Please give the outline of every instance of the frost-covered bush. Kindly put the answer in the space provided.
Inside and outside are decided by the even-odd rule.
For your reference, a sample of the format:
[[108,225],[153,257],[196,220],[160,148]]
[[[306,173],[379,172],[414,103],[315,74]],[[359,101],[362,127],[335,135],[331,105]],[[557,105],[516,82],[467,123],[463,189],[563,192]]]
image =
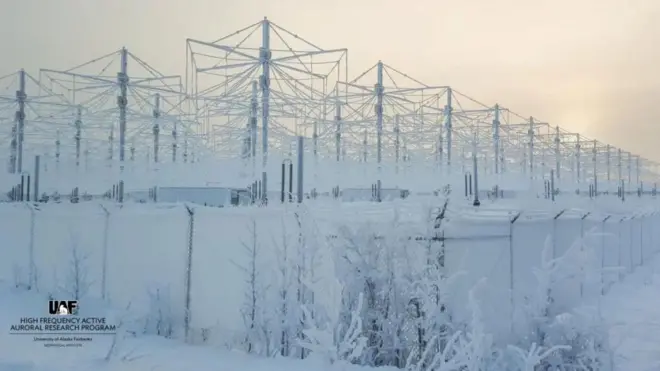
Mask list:
[[84,252],[80,247],[78,243],[78,239],[72,233],[71,237],[70,256],[68,263],[67,269],[62,279],[57,277],[57,272],[55,272],[55,281],[57,285],[56,289],[60,292],[75,300],[79,300],[87,296],[94,282],[90,278],[90,255]]
[[[590,234],[570,247],[562,257],[553,258],[551,239],[547,241],[536,273],[536,290],[523,301],[515,301],[513,334],[488,333],[503,326],[491,326],[490,306],[494,305],[487,278],[482,280],[469,290],[467,304],[464,309],[455,298],[465,285],[463,272],[450,274],[445,266],[444,217],[447,207],[446,201],[443,207],[428,210],[425,223],[406,221],[396,211],[393,220],[378,224],[367,222],[335,225],[336,235],[329,239],[306,213],[303,205],[289,211],[297,223],[295,228],[283,226],[282,236],[274,237],[271,247],[277,251],[274,263],[258,268],[254,263],[261,248],[256,242],[256,223],[252,222],[250,241],[246,241],[246,249],[252,263],[244,268],[247,286],[244,313],[246,328],[246,350],[268,356],[319,357],[330,363],[347,362],[372,366],[392,366],[411,371],[465,371],[608,370],[611,351],[607,339],[607,331],[598,309],[600,290],[593,286],[601,283],[598,260],[588,240]],[[563,291],[565,287],[579,285],[581,294],[578,298]]]
[[525,335],[520,334],[517,338],[519,347],[541,346],[551,348],[561,348],[561,350],[547,356],[542,362],[544,366],[556,370],[608,370],[610,366],[611,351],[607,334],[607,326],[601,316],[599,307],[601,290],[581,290],[581,300],[569,304],[564,300],[561,305],[557,305],[557,298],[562,298],[562,282],[569,280],[579,283],[583,288],[594,282],[590,279],[600,268],[596,268],[594,249],[588,240],[594,232],[590,232],[583,238],[578,240],[560,257],[552,258],[552,240],[547,238],[543,251],[540,268],[533,270],[538,284],[534,297],[529,298],[519,311],[516,321],[524,324]]
[[174,329],[174,317],[172,311],[171,301],[169,287],[156,287],[148,291],[149,303],[149,310],[144,319],[144,333],[160,336],[168,338],[172,337]]

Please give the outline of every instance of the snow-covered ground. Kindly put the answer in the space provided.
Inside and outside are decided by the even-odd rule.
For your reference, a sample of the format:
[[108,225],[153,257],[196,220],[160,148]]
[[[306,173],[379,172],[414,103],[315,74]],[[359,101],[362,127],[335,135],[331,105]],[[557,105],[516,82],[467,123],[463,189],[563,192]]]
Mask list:
[[615,285],[602,302],[603,314],[610,328],[610,341],[614,351],[614,358],[617,370],[628,371],[655,371],[660,370],[660,256],[655,256],[652,262],[644,266],[637,268],[635,272],[626,277],[621,283]]
[[[45,317],[49,298],[37,293],[16,289],[6,282],[0,282],[0,351],[0,371],[87,371],[92,370],[115,371],[296,371],[311,371],[332,370],[353,371],[366,370],[366,367],[343,364],[329,365],[318,359],[263,358],[221,348],[206,346],[190,346],[177,341],[154,336],[142,336],[134,337],[128,334],[116,349],[116,353],[107,362],[105,359],[110,349],[114,335],[93,335],[91,341],[84,343],[82,347],[45,347],[45,342],[35,341],[31,335],[9,335],[10,326],[19,323],[21,317]],[[79,313],[84,316],[106,317],[110,323],[117,323],[118,311],[105,309],[101,302],[90,300],[84,300],[85,309]],[[380,368],[385,371],[393,368]]]
[[[76,371],[91,370],[118,371],[141,370],[180,371],[218,371],[273,371],[366,370],[370,368],[343,364],[330,365],[314,358],[299,360],[284,358],[263,358],[221,348],[206,346],[189,346],[176,341],[154,336],[128,336],[117,348],[116,355],[105,361],[114,337],[98,335],[81,347],[45,347],[43,342],[34,341],[31,335],[10,335],[8,329],[22,317],[44,315],[48,299],[46,295],[14,288],[9,282],[0,282],[0,339],[0,371]],[[614,350],[614,362],[618,371],[651,371],[660,370],[660,262],[660,256],[656,256],[646,265],[638,268],[621,282],[614,284],[602,301],[603,315],[609,327],[610,341]],[[110,322],[117,321],[117,311],[105,308],[100,302],[86,300],[83,315],[88,316],[108,317]],[[395,368],[378,368],[384,371]]]

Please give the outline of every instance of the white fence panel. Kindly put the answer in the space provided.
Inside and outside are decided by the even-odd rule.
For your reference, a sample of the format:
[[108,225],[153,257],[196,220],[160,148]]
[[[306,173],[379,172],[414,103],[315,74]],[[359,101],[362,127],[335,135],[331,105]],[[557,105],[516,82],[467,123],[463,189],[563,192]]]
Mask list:
[[35,248],[34,261],[36,272],[37,286],[39,290],[51,293],[56,296],[62,295],[68,297],[101,296],[101,275],[103,262],[102,253],[102,240],[104,221],[104,211],[96,205],[85,204],[76,209],[60,204],[52,207],[43,208],[35,214]]
[[[575,249],[579,249],[582,242],[582,219],[584,215],[580,213],[567,212],[554,220],[555,225],[554,232],[553,258],[557,258],[571,254],[575,255]],[[556,295],[553,296],[558,310],[570,310],[573,304],[580,301],[581,295],[581,286],[579,277],[567,277],[565,271],[562,271],[557,274],[561,279],[555,283],[556,290],[560,292],[562,296]],[[567,263],[577,263],[574,258],[566,260]]]
[[542,259],[542,253],[546,243],[549,243],[551,248],[552,239],[553,225],[551,220],[534,218],[533,220],[522,216],[512,225],[513,235],[513,277],[515,305],[517,306],[523,304],[529,298],[536,294],[535,290],[538,286],[538,281],[534,271],[541,267]]
[[24,204],[5,204],[0,207],[0,281],[5,281],[14,284],[17,280],[22,283],[29,284],[29,267],[30,223],[31,216],[30,211]]
[[621,273],[627,273],[632,271],[633,264],[632,253],[632,239],[633,241],[632,230],[633,230],[631,220],[628,218],[621,222],[620,226],[619,243],[620,241],[619,251],[620,249],[621,264],[624,269]]
[[[583,242],[595,255],[594,277],[567,277],[555,285],[557,310],[573,308],[584,297],[612,284],[660,249],[660,214],[640,215],[634,218],[569,210],[560,214],[523,212],[512,224],[513,213],[488,208],[448,211],[440,230],[433,230],[428,207],[396,201],[389,205],[357,202],[319,206],[304,205],[234,208],[194,207],[190,292],[191,328],[195,337],[204,329],[225,339],[233,339],[245,330],[243,310],[250,294],[251,246],[258,247],[255,270],[259,276],[258,300],[272,300],[283,280],[281,269],[286,242],[290,260],[297,260],[299,232],[313,245],[332,251],[343,251],[341,228],[374,232],[392,246],[406,250],[412,269],[423,269],[426,245],[435,232],[443,231],[444,241],[432,241],[435,250],[445,249],[445,270],[448,276],[462,271],[448,306],[455,321],[469,321],[468,293],[480,280],[485,279],[485,286],[475,295],[483,307],[487,332],[506,335],[512,326],[513,311],[536,293],[537,284],[534,269],[539,268],[546,239],[550,236],[550,257],[558,258],[574,248],[568,262],[579,264]],[[36,272],[38,290],[60,294],[70,287],[74,246],[81,259],[91,296],[105,296],[116,307],[130,307],[143,315],[154,310],[153,294],[158,291],[161,297],[158,305],[167,307],[172,311],[177,332],[183,328],[186,304],[190,216],[184,205],[110,205],[106,208],[91,204],[40,204],[34,212],[25,204],[0,204],[0,280],[29,285],[31,271]],[[427,239],[408,246],[405,242],[419,237]],[[322,271],[329,267],[329,259],[320,262]],[[624,267],[622,272],[606,269]],[[31,247],[34,254],[31,268]]]
[[604,232],[600,237],[602,241],[603,257],[602,264],[604,268],[603,275],[603,283],[604,287],[608,288],[619,279],[619,271],[621,264],[619,227],[621,227],[621,217],[617,216],[613,216],[604,222]]
[[482,304],[490,309],[484,313],[486,323],[499,327],[487,329],[493,333],[500,334],[507,333],[511,322],[502,319],[510,318],[512,311],[511,303],[510,278],[511,262],[509,233],[510,223],[508,217],[487,220],[455,219],[450,221],[445,232],[446,244],[445,265],[449,276],[461,271],[463,275],[456,281],[458,285],[451,290],[456,294],[450,300],[451,315],[458,321],[469,321],[471,314],[468,308],[468,293],[481,279],[485,279],[486,286],[474,294]]
[[641,252],[643,233],[642,221],[642,217],[638,216],[630,221],[631,227],[631,256],[632,266],[637,266],[640,264],[642,255]]
[[282,242],[284,225],[293,232],[293,221],[285,219],[281,212],[267,209],[223,209],[197,208],[195,212],[195,232],[191,294],[192,300],[192,318],[191,327],[198,329],[211,329],[213,334],[227,335],[231,336],[245,327],[241,311],[249,297],[252,259],[250,249],[257,247],[255,266],[257,276],[258,301],[264,301],[263,293],[267,292],[269,288],[261,286],[263,282],[270,282],[275,287],[277,278],[274,274],[277,263],[277,253]]
[[183,317],[185,297],[185,274],[187,254],[187,242],[188,218],[186,210],[180,206],[139,207],[135,204],[128,207],[111,209],[108,245],[107,276],[108,299],[117,307],[124,308],[130,304],[131,308],[139,313],[146,313],[153,310],[154,303],[150,300],[150,294],[155,295],[157,289],[163,303],[156,304],[166,308],[170,308],[175,319],[175,327],[179,328]]

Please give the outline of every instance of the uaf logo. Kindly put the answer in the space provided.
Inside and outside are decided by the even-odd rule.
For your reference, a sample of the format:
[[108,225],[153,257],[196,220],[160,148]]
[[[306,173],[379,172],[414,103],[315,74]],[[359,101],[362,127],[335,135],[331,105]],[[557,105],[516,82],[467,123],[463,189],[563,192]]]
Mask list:
[[77,314],[78,301],[69,301],[49,300],[49,314],[54,315],[73,315]]

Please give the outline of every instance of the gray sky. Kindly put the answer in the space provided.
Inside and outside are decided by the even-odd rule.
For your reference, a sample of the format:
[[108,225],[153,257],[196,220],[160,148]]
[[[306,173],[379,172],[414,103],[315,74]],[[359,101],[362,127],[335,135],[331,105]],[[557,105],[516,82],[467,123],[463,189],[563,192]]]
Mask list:
[[654,159],[660,159],[660,146],[656,145],[660,129],[660,23],[660,1],[655,0],[382,0],[83,0],[5,0],[0,18],[1,49],[0,76],[22,68],[36,75],[40,68],[66,69],[124,46],[164,74],[185,74],[185,39],[213,40],[256,22],[265,16],[281,26],[324,48],[348,48],[351,78],[380,60],[428,84],[449,85],[480,101],[491,104],[499,103],[525,116],[529,115]]

